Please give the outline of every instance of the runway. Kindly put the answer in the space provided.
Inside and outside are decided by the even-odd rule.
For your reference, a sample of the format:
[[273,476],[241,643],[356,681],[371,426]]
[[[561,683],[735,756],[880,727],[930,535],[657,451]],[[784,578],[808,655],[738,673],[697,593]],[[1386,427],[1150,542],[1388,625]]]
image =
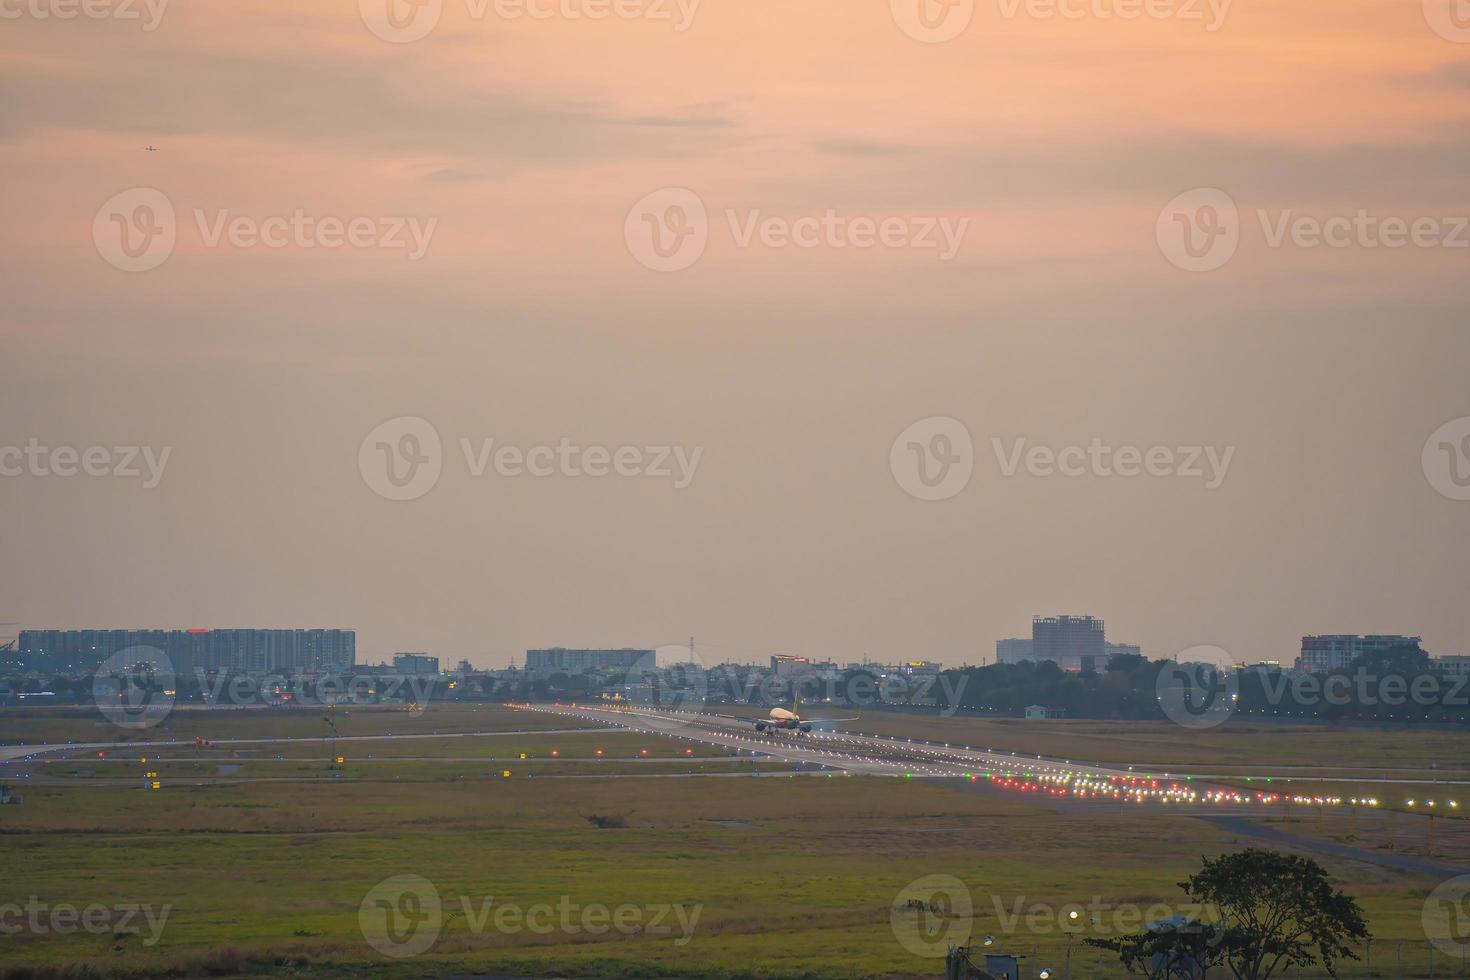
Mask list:
[[[755,719],[643,706],[595,704],[524,704],[511,706],[519,710],[551,714],[589,726],[533,731],[443,732],[339,736],[333,744],[418,740],[627,731],[675,739],[734,753],[734,759],[764,760],[792,767],[790,774],[843,774],[906,779],[962,780],[982,789],[1101,803],[1160,803],[1236,810],[1242,805],[1378,806],[1377,799],[1346,799],[1319,794],[1284,793],[1265,776],[1260,790],[1215,783],[1216,777],[1042,757],[971,746],[846,731],[756,732]],[[91,752],[184,747],[187,740],[170,739],[123,742],[62,743],[0,746],[0,765]],[[324,742],[319,737],[212,739],[211,747]],[[456,761],[451,757],[426,757],[423,761]],[[690,778],[716,775],[710,772],[689,774]],[[473,762],[494,761],[488,757],[474,757]],[[542,778],[564,778],[547,773]]]
[[[798,736],[789,732],[763,734],[756,732],[753,720],[698,712],[684,712],[635,707],[610,708],[598,705],[529,705],[526,710],[552,713],[654,735],[671,737],[792,763],[860,774],[892,777],[961,779],[991,775],[1016,777],[1049,776],[1102,780],[1138,778],[1142,775],[1127,769],[1017,755],[966,746],[945,745],[907,739],[833,731],[814,731]],[[1151,778],[1168,779],[1169,773],[1151,774]]]
[[996,751],[992,749],[842,731],[758,733],[753,719],[698,712],[627,706],[561,704],[557,705],[522,705],[523,710],[545,712],[642,733],[674,738],[793,765],[803,772],[822,771],[881,777],[961,781],[979,789],[1018,793],[1077,804],[1122,805],[1153,803],[1188,809],[1191,813],[1232,812],[1261,806],[1378,807],[1379,801],[1277,792],[1277,787],[1254,790],[1214,783],[1206,777],[1123,766],[1111,766]]

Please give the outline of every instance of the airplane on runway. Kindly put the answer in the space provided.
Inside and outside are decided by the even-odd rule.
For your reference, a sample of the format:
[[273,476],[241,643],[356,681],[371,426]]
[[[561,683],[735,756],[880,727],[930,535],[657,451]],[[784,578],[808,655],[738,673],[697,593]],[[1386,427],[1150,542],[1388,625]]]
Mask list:
[[[773,707],[766,719],[755,720],[755,728],[758,733],[775,733],[781,731],[790,731],[799,737],[813,731],[813,722],[803,720],[799,715],[800,698],[798,694],[793,694],[792,705],[789,710],[781,707]],[[858,720],[855,715],[854,718],[822,719],[820,723],[827,723]]]

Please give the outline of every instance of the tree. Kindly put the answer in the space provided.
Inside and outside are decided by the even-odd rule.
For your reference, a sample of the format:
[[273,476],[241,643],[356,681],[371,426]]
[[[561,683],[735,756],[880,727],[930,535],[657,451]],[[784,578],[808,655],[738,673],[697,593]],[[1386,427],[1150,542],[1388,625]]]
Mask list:
[[1410,680],[1429,671],[1432,665],[1429,655],[1417,644],[1402,644],[1380,651],[1372,651],[1361,655],[1354,659],[1349,666],[1353,669],[1362,667],[1380,676],[1398,675]]
[[1304,968],[1320,962],[1332,977],[1341,958],[1358,959],[1349,944],[1370,938],[1360,906],[1353,898],[1332,887],[1325,870],[1312,859],[1257,849],[1251,849],[1205,861],[1201,871],[1180,884],[1193,901],[1219,910],[1225,929],[1211,961],[1223,963],[1238,980],[1266,980],[1281,966]]
[[1212,968],[1224,966],[1236,980],[1268,980],[1279,967],[1309,967],[1320,962],[1333,978],[1340,958],[1358,959],[1349,944],[1370,938],[1357,901],[1332,887],[1323,868],[1311,859],[1256,849],[1204,860],[1202,871],[1179,884],[1198,908],[1209,910],[1208,922],[1181,916],[1148,925],[1143,932],[1110,939],[1086,939],[1086,944],[1114,952],[1130,973],[1139,972],[1151,980],[1203,980]]
[[1192,921],[1182,922],[1165,922],[1152,924],[1142,932],[1113,939],[1085,939],[1084,944],[1114,952],[1128,972],[1139,972],[1148,980],[1203,980],[1212,961],[1213,948],[1221,936],[1215,927]]

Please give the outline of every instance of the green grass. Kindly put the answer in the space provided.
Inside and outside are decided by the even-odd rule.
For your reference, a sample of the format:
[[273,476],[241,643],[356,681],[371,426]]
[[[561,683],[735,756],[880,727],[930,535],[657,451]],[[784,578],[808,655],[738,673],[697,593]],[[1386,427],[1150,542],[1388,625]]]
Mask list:
[[217,779],[369,779],[436,780],[498,775],[509,769],[514,775],[571,776],[699,772],[778,771],[792,768],[786,764],[741,755],[708,745],[621,731],[549,735],[538,732],[458,736],[432,739],[335,741],[314,739],[266,744],[222,744],[198,748],[191,742],[168,746],[81,752],[9,768],[49,779],[142,779],[145,772],[157,772],[164,783],[211,781]]
[[[890,921],[903,886],[927,874],[951,874],[963,880],[974,900],[974,935],[991,932],[1034,965],[1062,966],[1066,939],[1057,929],[1005,931],[997,908],[1074,902],[1179,903],[1178,881],[1198,868],[1200,858],[1255,843],[1166,808],[1080,809],[944,783],[854,777],[582,780],[498,778],[485,763],[459,764],[465,746],[503,754],[503,736],[396,743],[430,761],[393,755],[349,761],[343,780],[295,785],[279,782],[192,786],[168,782],[160,791],[88,781],[26,787],[24,806],[0,807],[0,844],[6,859],[0,901],[114,905],[132,902],[173,907],[158,946],[110,935],[24,933],[4,939],[3,969],[91,964],[99,973],[119,975],[293,972],[323,977],[367,974],[387,978],[456,974],[727,977],[938,976],[943,963],[909,953],[896,939]],[[699,905],[700,915],[692,940],[680,946],[671,936],[473,931],[468,915],[450,919],[430,952],[405,961],[386,959],[364,940],[358,907],[375,883],[400,874],[424,875],[453,908],[464,895],[475,909],[489,895],[499,904]],[[1406,974],[1424,960],[1421,908],[1433,880],[1323,857],[1336,879],[1363,903],[1379,941],[1407,943]],[[540,756],[500,768],[550,770],[561,766],[688,767],[677,741],[625,733],[511,737],[512,750]],[[552,716],[498,709],[475,712],[453,706],[413,719],[426,730],[515,730]],[[241,773],[321,772],[319,742],[284,750],[287,759],[244,758]],[[606,763],[550,762],[550,745],[577,754],[594,742],[624,754]],[[1289,832],[1342,838],[1332,813],[1318,826],[1289,824]],[[311,728],[303,719],[262,714],[256,723],[277,730]],[[1076,948],[1073,976],[1098,976],[1096,954]],[[215,756],[157,764],[213,768]],[[632,762],[644,746],[660,761]],[[236,738],[255,733],[232,717]],[[599,830],[594,816],[622,825]],[[1121,977],[1114,963],[1101,976]]]
[[217,740],[236,738],[326,738],[333,730],[323,718],[330,717],[338,733],[347,737],[388,734],[461,733],[522,730],[528,732],[599,727],[583,721],[492,704],[443,703],[422,712],[387,706],[281,709],[200,710],[182,705],[154,728],[122,729],[102,719],[95,708],[15,707],[0,708],[0,745],[84,742],[192,741],[196,737]]

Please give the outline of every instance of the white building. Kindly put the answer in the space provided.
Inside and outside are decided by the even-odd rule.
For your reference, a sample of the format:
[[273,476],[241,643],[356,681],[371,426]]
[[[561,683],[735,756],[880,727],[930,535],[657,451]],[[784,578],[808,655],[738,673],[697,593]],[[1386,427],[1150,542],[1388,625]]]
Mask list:
[[1447,675],[1454,676],[1465,676],[1470,675],[1470,656],[1464,655],[1444,655],[1431,658],[1431,667]]

